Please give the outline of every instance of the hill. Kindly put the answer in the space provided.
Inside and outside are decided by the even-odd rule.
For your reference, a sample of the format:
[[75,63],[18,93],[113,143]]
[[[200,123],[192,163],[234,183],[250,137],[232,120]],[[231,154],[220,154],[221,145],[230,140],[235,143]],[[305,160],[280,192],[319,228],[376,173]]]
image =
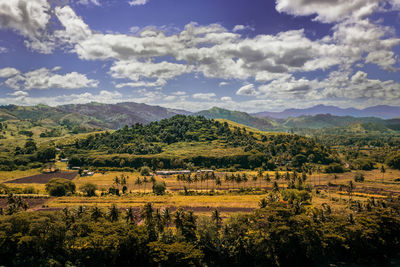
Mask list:
[[208,119],[202,116],[191,116],[177,115],[172,118],[154,122],[144,125],[136,124],[131,127],[125,127],[117,131],[94,134],[77,140],[73,143],[63,145],[61,142],[57,144],[70,159],[69,164],[73,166],[91,166],[99,168],[139,168],[145,165],[154,168],[187,168],[191,166],[225,168],[238,168],[251,169],[263,166],[270,169],[275,169],[277,165],[298,168],[307,162],[327,164],[337,160],[329,150],[316,143],[311,139],[295,135],[262,132],[253,130],[244,126],[232,125],[226,121],[222,122]]
[[258,117],[265,117],[281,119],[285,119],[289,117],[310,116],[321,114],[330,114],[336,116],[342,116],[365,117],[376,117],[384,119],[390,119],[395,118],[400,116],[400,107],[382,105],[370,107],[364,109],[348,108],[343,109],[335,106],[318,105],[313,107],[304,109],[287,109],[281,112],[270,112],[266,111],[253,114]]
[[52,107],[44,105],[30,106],[22,106],[10,105],[0,107],[0,121],[15,120],[27,120],[38,123],[45,122],[49,126],[65,126],[71,129],[75,126],[84,127],[91,129],[118,129],[126,125],[131,125],[137,123],[145,124],[154,121],[172,117],[178,114],[190,114],[190,112],[178,110],[169,109],[157,106],[152,106],[144,104],[132,103],[104,104],[99,103],[79,104],[74,104]]
[[384,126],[386,123],[386,121],[382,119],[371,117],[364,117],[360,118],[348,116],[335,116],[328,114],[320,114],[318,115],[310,116],[290,117],[284,120],[278,120],[284,126],[290,128],[299,128],[316,129],[323,128],[342,127],[346,127],[353,124],[366,123],[376,124],[378,126]]
[[279,124],[276,121],[265,118],[256,117],[244,112],[234,111],[229,110],[215,107],[211,108],[211,109],[198,112],[195,115],[203,116],[209,119],[224,119],[248,126],[264,131],[275,130],[279,128]]

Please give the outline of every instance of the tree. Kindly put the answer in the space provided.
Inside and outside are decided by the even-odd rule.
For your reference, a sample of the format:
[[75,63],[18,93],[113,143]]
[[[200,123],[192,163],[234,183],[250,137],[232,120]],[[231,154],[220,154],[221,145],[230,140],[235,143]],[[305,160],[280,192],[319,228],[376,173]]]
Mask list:
[[384,181],[384,175],[386,171],[385,167],[383,166],[385,165],[382,165],[380,171],[382,174],[382,184]]
[[74,193],[76,188],[75,184],[71,181],[67,179],[59,178],[52,178],[45,186],[45,190],[52,196],[64,196],[68,194],[72,194]]
[[127,223],[135,223],[135,216],[134,211],[132,207],[128,207],[130,208],[126,209],[126,212],[125,219]]
[[356,173],[354,177],[354,181],[357,182],[364,182],[365,179],[364,174],[360,173]]
[[103,215],[100,209],[96,206],[94,207],[93,208],[91,214],[91,218],[95,221],[96,221],[103,216]]
[[211,215],[212,220],[215,224],[218,230],[219,229],[220,229],[222,225],[222,216],[221,218],[220,213],[218,209],[215,209],[212,213],[212,217]]
[[140,193],[140,186],[142,183],[142,179],[141,181],[140,177],[138,177],[135,182],[135,185],[137,185],[139,190]]
[[113,222],[118,221],[119,217],[119,213],[120,213],[118,209],[114,203],[109,209],[109,213],[108,216],[110,221]]
[[164,195],[166,190],[166,186],[165,182],[160,181],[153,183],[153,193],[157,195]]
[[96,196],[96,194],[97,186],[95,184],[91,183],[86,183],[80,187],[80,189],[85,195],[85,196],[89,197]]
[[351,200],[351,196],[353,191],[355,187],[352,181],[350,181],[347,188],[349,197],[349,203]]
[[151,169],[147,166],[144,166],[140,168],[140,175],[145,176],[150,176]]

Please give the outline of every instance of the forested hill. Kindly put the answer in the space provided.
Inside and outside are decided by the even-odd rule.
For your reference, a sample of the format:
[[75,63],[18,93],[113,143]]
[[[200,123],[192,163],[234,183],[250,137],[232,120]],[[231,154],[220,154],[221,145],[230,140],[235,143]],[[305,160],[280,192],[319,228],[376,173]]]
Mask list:
[[281,128],[278,122],[267,118],[260,118],[256,117],[244,112],[234,111],[214,107],[210,109],[198,112],[194,115],[199,115],[211,119],[225,119],[241,124],[265,131],[275,130]]
[[157,106],[152,106],[144,104],[140,104],[131,102],[127,103],[109,104],[94,103],[62,105],[55,107],[51,107],[46,105],[28,106],[18,106],[14,105],[0,106],[0,121],[15,120],[28,120],[35,123],[44,123],[50,126],[67,126],[71,128],[75,126],[90,128],[113,129],[118,129],[126,125],[131,125],[137,123],[145,124],[154,121],[172,117],[178,114],[190,114],[190,112],[178,110],[169,109]]
[[[237,166],[243,168],[258,167],[268,163],[270,168],[274,169],[278,165],[289,164],[293,167],[300,168],[307,163],[317,163],[328,164],[337,160],[333,154],[326,148],[316,143],[311,139],[295,135],[283,134],[275,134],[250,130],[245,127],[235,127],[227,123],[208,119],[201,116],[190,116],[178,115],[169,119],[165,119],[145,125],[136,124],[131,127],[127,126],[117,131],[91,135],[85,138],[77,140],[73,145],[65,148],[69,155],[74,156],[70,161],[70,165],[91,165],[113,167],[139,167],[144,164],[151,165],[156,168],[162,160],[161,165],[168,168],[175,167],[180,168],[185,167],[187,163],[193,163],[198,166],[207,167],[213,166],[220,167]],[[178,161],[178,164],[171,164]]]

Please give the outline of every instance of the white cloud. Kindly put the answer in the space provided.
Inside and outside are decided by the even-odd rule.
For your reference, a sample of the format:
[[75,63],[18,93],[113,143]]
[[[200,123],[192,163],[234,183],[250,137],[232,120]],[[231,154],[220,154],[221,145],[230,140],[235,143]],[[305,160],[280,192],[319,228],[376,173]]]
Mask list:
[[44,53],[50,53],[54,47],[54,41],[47,32],[47,26],[51,18],[50,13],[50,4],[45,0],[0,0],[0,28],[10,29],[16,31],[20,34],[28,39],[25,42],[26,46],[30,49]]
[[101,6],[100,2],[97,0],[78,0],[76,3],[83,5],[88,5],[92,4],[97,6]]
[[258,95],[258,93],[255,89],[254,85],[253,84],[249,84],[240,88],[236,93],[236,95],[253,96]]
[[75,72],[73,72],[62,75],[52,72],[60,69],[57,67],[52,70],[45,68],[39,69],[22,74],[16,69],[12,69],[4,72],[5,75],[13,74],[12,77],[7,79],[5,83],[7,86],[16,90],[25,89],[23,90],[40,89],[62,88],[67,89],[75,89],[93,87],[97,87],[99,83],[97,80],[88,79],[86,75]]
[[227,102],[231,102],[232,100],[232,98],[228,96],[223,96],[225,97],[221,97],[221,101]]
[[130,6],[144,5],[148,3],[150,1],[148,0],[133,0],[128,2]]
[[4,47],[0,47],[0,54],[8,52],[8,49]]
[[219,87],[225,86],[229,84],[230,83],[224,82],[220,82],[219,85]]
[[330,23],[340,21],[348,18],[349,17],[360,19],[371,14],[378,9],[381,2],[388,2],[385,0],[276,0],[276,10],[279,12],[283,12],[294,15],[306,16],[311,15],[317,15],[315,19],[319,21]]
[[5,68],[0,69],[0,78],[8,78],[12,76],[14,76],[20,73],[19,70],[15,69],[16,68],[7,67]]
[[241,31],[248,30],[254,31],[254,28],[250,26],[240,25],[236,25],[232,30],[233,32],[237,32]]
[[215,93],[196,93],[192,95],[192,98],[197,99],[205,100],[209,100],[217,96],[216,95]]
[[12,96],[21,97],[25,97],[29,96],[29,93],[25,91],[14,91],[16,92],[8,93],[8,95]]
[[[144,86],[150,87],[151,86],[162,86],[166,84],[166,81],[187,72],[191,72],[191,67],[183,64],[179,64],[171,63],[165,61],[158,63],[154,63],[149,61],[145,62],[133,61],[117,61],[110,69],[110,74],[113,78],[122,79],[130,79],[134,83],[125,83],[125,86],[137,87]],[[148,79],[152,79],[152,81],[148,81]],[[143,79],[147,79],[144,82]]]

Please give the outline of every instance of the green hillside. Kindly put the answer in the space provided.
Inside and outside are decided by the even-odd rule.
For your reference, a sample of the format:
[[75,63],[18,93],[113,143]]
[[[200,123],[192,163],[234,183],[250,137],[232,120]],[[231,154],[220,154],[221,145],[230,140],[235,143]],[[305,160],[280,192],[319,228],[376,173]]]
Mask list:
[[201,116],[191,116],[177,115],[170,119],[165,119],[145,125],[137,124],[130,127],[125,127],[117,131],[91,135],[77,140],[72,144],[63,145],[59,142],[59,146],[70,159],[70,166],[84,166],[121,168],[122,167],[138,168],[145,165],[155,168],[185,168],[189,166],[225,168],[254,168],[263,166],[270,169],[274,169],[278,166],[286,166],[292,168],[299,168],[308,163],[317,163],[328,164],[338,159],[326,148],[316,143],[311,139],[295,135],[273,133],[254,131],[244,126],[240,127],[224,122],[207,119]]
[[213,108],[196,113],[196,115],[203,116],[210,119],[225,119],[241,124],[265,131],[275,130],[281,127],[276,121],[265,118],[261,118],[255,117],[249,114],[244,112],[234,111],[213,107]]

